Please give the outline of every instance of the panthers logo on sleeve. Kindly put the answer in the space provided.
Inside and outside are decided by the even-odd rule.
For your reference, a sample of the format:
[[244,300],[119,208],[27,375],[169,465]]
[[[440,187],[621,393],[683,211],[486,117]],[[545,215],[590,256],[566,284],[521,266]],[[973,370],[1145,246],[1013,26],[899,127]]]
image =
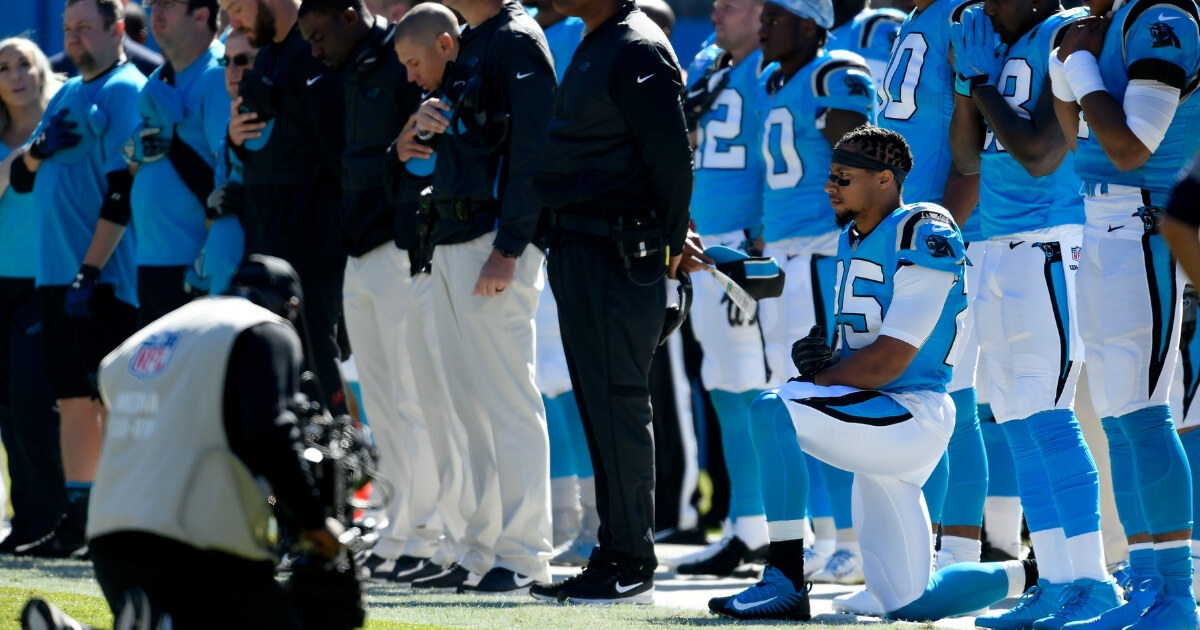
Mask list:
[[1172,46],[1177,48],[1181,48],[1181,43],[1173,28],[1164,22],[1154,22],[1150,28],[1150,33],[1152,40],[1152,48],[1158,48]]
[[928,250],[930,255],[935,258],[951,257],[954,256],[953,249],[946,237],[939,234],[930,234],[925,237],[924,242],[925,246]]

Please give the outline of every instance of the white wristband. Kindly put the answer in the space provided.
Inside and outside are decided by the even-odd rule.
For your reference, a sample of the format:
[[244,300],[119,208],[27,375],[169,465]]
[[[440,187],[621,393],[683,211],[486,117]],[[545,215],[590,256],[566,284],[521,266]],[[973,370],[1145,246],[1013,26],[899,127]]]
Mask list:
[[1053,94],[1058,100],[1068,102],[1076,102],[1077,98],[1071,88],[1065,73],[1064,62],[1058,58],[1058,50],[1056,47],[1050,54],[1048,64],[1048,74],[1050,79]]
[[1080,50],[1070,54],[1064,64],[1064,72],[1071,90],[1079,101],[1086,96],[1093,92],[1106,90],[1097,61],[1092,53]]

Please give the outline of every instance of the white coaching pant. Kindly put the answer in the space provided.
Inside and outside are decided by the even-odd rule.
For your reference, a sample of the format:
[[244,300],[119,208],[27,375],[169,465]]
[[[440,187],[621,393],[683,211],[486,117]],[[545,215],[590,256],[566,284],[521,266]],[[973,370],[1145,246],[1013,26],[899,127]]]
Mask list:
[[785,402],[803,451],[833,466],[855,473],[852,495],[852,518],[860,543],[866,586],[886,611],[897,610],[920,597],[927,588],[931,571],[933,543],[929,518],[921,488],[944,453],[955,424],[955,407],[948,393],[926,391],[883,393],[842,386],[825,387],[799,381],[786,383],[777,393]]
[[408,254],[389,242],[347,262],[343,290],[343,307],[347,330],[359,375],[365,410],[379,456],[379,474],[392,490],[391,502],[383,509],[389,519],[373,552],[390,560],[405,555],[428,558],[433,555],[442,532],[436,504],[439,490],[434,479],[435,466],[424,419],[417,401],[413,370],[408,353],[407,328],[412,318]]
[[[823,304],[819,314],[815,302],[817,296],[827,299],[834,299],[833,290],[822,291],[823,282],[831,286],[836,282],[836,267],[829,266],[828,277],[822,277],[813,261],[817,257],[831,257],[836,255],[840,231],[834,231],[819,236],[790,238],[767,244],[764,254],[775,257],[786,275],[783,293],[780,299],[760,301],[759,316],[766,342],[767,359],[772,371],[772,387],[798,374],[791,360],[791,348],[795,341],[808,335],[812,326],[825,319],[826,315],[835,312],[831,304]],[[826,320],[823,324],[827,335],[835,322]]]
[[[694,334],[703,351],[701,378],[706,389],[739,392],[767,389],[771,382],[766,355],[766,343],[759,315],[764,304],[777,303],[779,299],[764,300],[753,318],[749,317],[736,306],[709,274],[701,272],[693,275],[693,305],[689,314]],[[707,247],[722,245],[739,251],[746,238],[743,232],[738,231],[722,234],[701,236]]]
[[552,553],[551,502],[549,478],[549,448],[544,406],[535,383],[535,311],[545,283],[543,254],[530,244],[517,260],[514,281],[499,297],[472,296],[480,271],[493,250],[494,231],[469,242],[436,246],[433,257],[434,311],[438,338],[454,407],[468,432],[468,465],[477,499],[477,509],[468,522],[465,537],[468,550],[460,562],[471,571],[482,574],[494,567],[503,567],[539,581],[549,581],[549,558]]
[[[1110,185],[1109,192],[1084,197],[1088,222],[1084,229],[1082,255],[1077,278],[1080,332],[1084,342],[1093,403],[1100,418],[1117,417],[1149,407],[1169,404],[1169,392],[1178,360],[1181,325],[1182,287],[1178,280],[1174,262],[1160,234],[1146,235],[1138,212],[1143,203],[1139,189]],[[1094,218],[1114,220],[1096,223]]]
[[1064,225],[990,240],[982,262],[982,275],[973,306],[984,361],[991,379],[988,399],[997,422],[1021,420],[1043,411],[1072,409],[1084,352],[1078,328],[1075,282],[1081,255],[1082,225]]
[[468,452],[468,440],[465,428],[455,412],[446,380],[442,355],[436,336],[436,317],[433,304],[434,280],[430,274],[419,274],[411,279],[412,312],[408,328],[408,349],[420,406],[427,430],[438,475],[425,478],[431,483],[436,483],[439,489],[438,505],[444,528],[442,544],[432,558],[437,564],[446,565],[459,559],[465,552],[464,539],[467,521],[476,510],[476,498],[471,479],[467,473],[465,460]]

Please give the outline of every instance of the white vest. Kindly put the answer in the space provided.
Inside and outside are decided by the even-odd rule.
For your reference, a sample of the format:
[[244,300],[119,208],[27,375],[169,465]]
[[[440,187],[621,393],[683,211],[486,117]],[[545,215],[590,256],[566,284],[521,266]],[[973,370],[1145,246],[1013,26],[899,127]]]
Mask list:
[[108,410],[108,419],[90,503],[87,531],[88,539],[118,531],[143,531],[176,540],[200,549],[220,551],[253,560],[272,560],[267,537],[270,511],[265,492],[242,461],[232,452],[224,429],[223,408],[228,361],[237,336],[249,327],[266,322],[287,322],[244,298],[218,297],[196,300],[164,316],[133,335],[101,362],[99,373],[101,397]]

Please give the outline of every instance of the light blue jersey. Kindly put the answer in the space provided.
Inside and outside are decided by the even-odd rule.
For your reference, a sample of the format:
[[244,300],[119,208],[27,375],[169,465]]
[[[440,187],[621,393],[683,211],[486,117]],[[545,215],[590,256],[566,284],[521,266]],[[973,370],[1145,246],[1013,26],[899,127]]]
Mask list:
[[[221,294],[225,292],[234,274],[240,265],[244,254],[244,230],[239,218],[235,216],[223,216],[213,221],[204,243],[203,260],[203,271],[207,284],[207,291],[211,294]],[[229,182],[241,183],[243,165],[234,153],[228,150],[223,139],[218,152],[218,162],[214,183],[219,186]]]
[[[1084,223],[1083,200],[1079,193],[1080,181],[1074,170],[1074,155],[1069,152],[1055,173],[1042,177],[1034,177],[1014,158],[1008,153],[989,128],[986,135],[981,164],[979,213],[982,219],[983,235],[988,238],[1004,236],[1061,225]],[[1057,47],[1069,23],[1087,15],[1087,9],[1078,8],[1052,15],[1033,28],[1010,47],[997,86],[1005,101],[1023,118],[1030,119],[1044,90],[1050,89],[1047,77],[1047,65],[1050,51]]]
[[967,309],[967,296],[959,288],[963,282],[964,246],[960,233],[948,211],[933,203],[904,204],[889,215],[867,235],[861,236],[852,224],[841,234],[838,247],[837,288],[837,323],[842,341],[843,359],[876,340],[888,315],[894,292],[896,271],[905,265],[916,265],[956,274],[958,284],[949,291],[933,331],[921,346],[916,357],[899,377],[879,390],[887,392],[922,390],[945,391],[951,377],[953,352],[958,332],[957,318]]
[[757,50],[728,71],[728,80],[708,111],[703,114],[698,125],[698,144],[695,156],[694,186],[691,204],[691,216],[700,234],[715,235],[749,228],[756,231],[762,220],[763,158],[758,142],[758,121],[755,105],[762,74],[762,53]]
[[953,88],[954,73],[950,60],[950,40],[951,24],[959,20],[964,9],[978,0],[937,0],[924,10],[911,13],[902,26],[890,56],[883,83],[879,88],[879,126],[900,133],[910,145],[915,165],[903,185],[903,198],[911,202],[942,203],[947,179],[952,163],[949,140],[950,123],[954,105]]
[[824,189],[831,157],[831,145],[817,126],[819,120],[830,108],[860,113],[870,121],[874,120],[874,89],[867,66],[860,55],[846,51],[822,51],[813,60],[784,83],[778,71],[764,74],[757,97],[760,143],[764,164],[763,214],[764,238],[768,243],[794,237],[820,235],[835,230],[834,213]]
[[[36,274],[36,263],[39,210],[33,193],[18,193],[10,187],[0,193],[0,277],[32,279]],[[0,161],[4,160],[13,152],[4,143],[0,142]]]
[[[138,93],[147,79],[132,63],[124,63],[86,83],[78,76],[69,79],[51,100],[37,132],[60,111],[69,110],[66,120],[77,123],[75,130],[83,138],[75,147],[61,150],[42,163],[36,177],[34,191],[41,218],[36,285],[41,286],[67,286],[72,283],[95,233],[101,207],[107,193],[107,173],[127,169],[122,147],[141,122],[137,107]],[[132,305],[138,305],[134,230],[127,230],[101,272],[99,283],[113,285],[116,298]]]
[[846,50],[857,53],[864,58],[877,85],[882,84],[891,51],[906,17],[903,12],[891,8],[869,9],[864,10],[848,22],[831,31],[827,48],[831,49]]
[[[224,52],[223,44],[215,43],[190,64],[175,72],[173,87],[161,81],[162,67],[152,73],[139,98],[139,107],[146,127],[161,127],[168,138],[171,133],[194,150],[211,167],[216,167],[217,153],[225,136],[230,114],[230,101],[224,82],[224,72],[218,63]],[[137,234],[137,261],[139,266],[190,265],[203,246],[207,232],[204,205],[180,178],[170,160],[165,158],[141,164],[134,179],[131,195],[133,226]]]
[[[1129,83],[1134,80],[1150,80],[1182,90],[1181,100],[1191,94],[1200,79],[1200,33],[1197,22],[1197,6],[1190,0],[1130,0],[1113,14],[1099,59],[1100,71],[1107,91],[1118,103],[1122,102]],[[1085,183],[1115,184],[1145,189],[1151,193],[1155,204],[1164,205],[1179,172],[1200,146],[1200,99],[1188,98],[1181,102],[1161,144],[1142,167],[1125,172],[1119,171],[1107,156],[1097,139],[1093,135],[1079,140],[1076,156],[1076,171]]]
[[575,51],[581,42],[586,28],[584,23],[579,17],[568,17],[544,30],[553,60],[557,79],[560,83],[568,67]]

